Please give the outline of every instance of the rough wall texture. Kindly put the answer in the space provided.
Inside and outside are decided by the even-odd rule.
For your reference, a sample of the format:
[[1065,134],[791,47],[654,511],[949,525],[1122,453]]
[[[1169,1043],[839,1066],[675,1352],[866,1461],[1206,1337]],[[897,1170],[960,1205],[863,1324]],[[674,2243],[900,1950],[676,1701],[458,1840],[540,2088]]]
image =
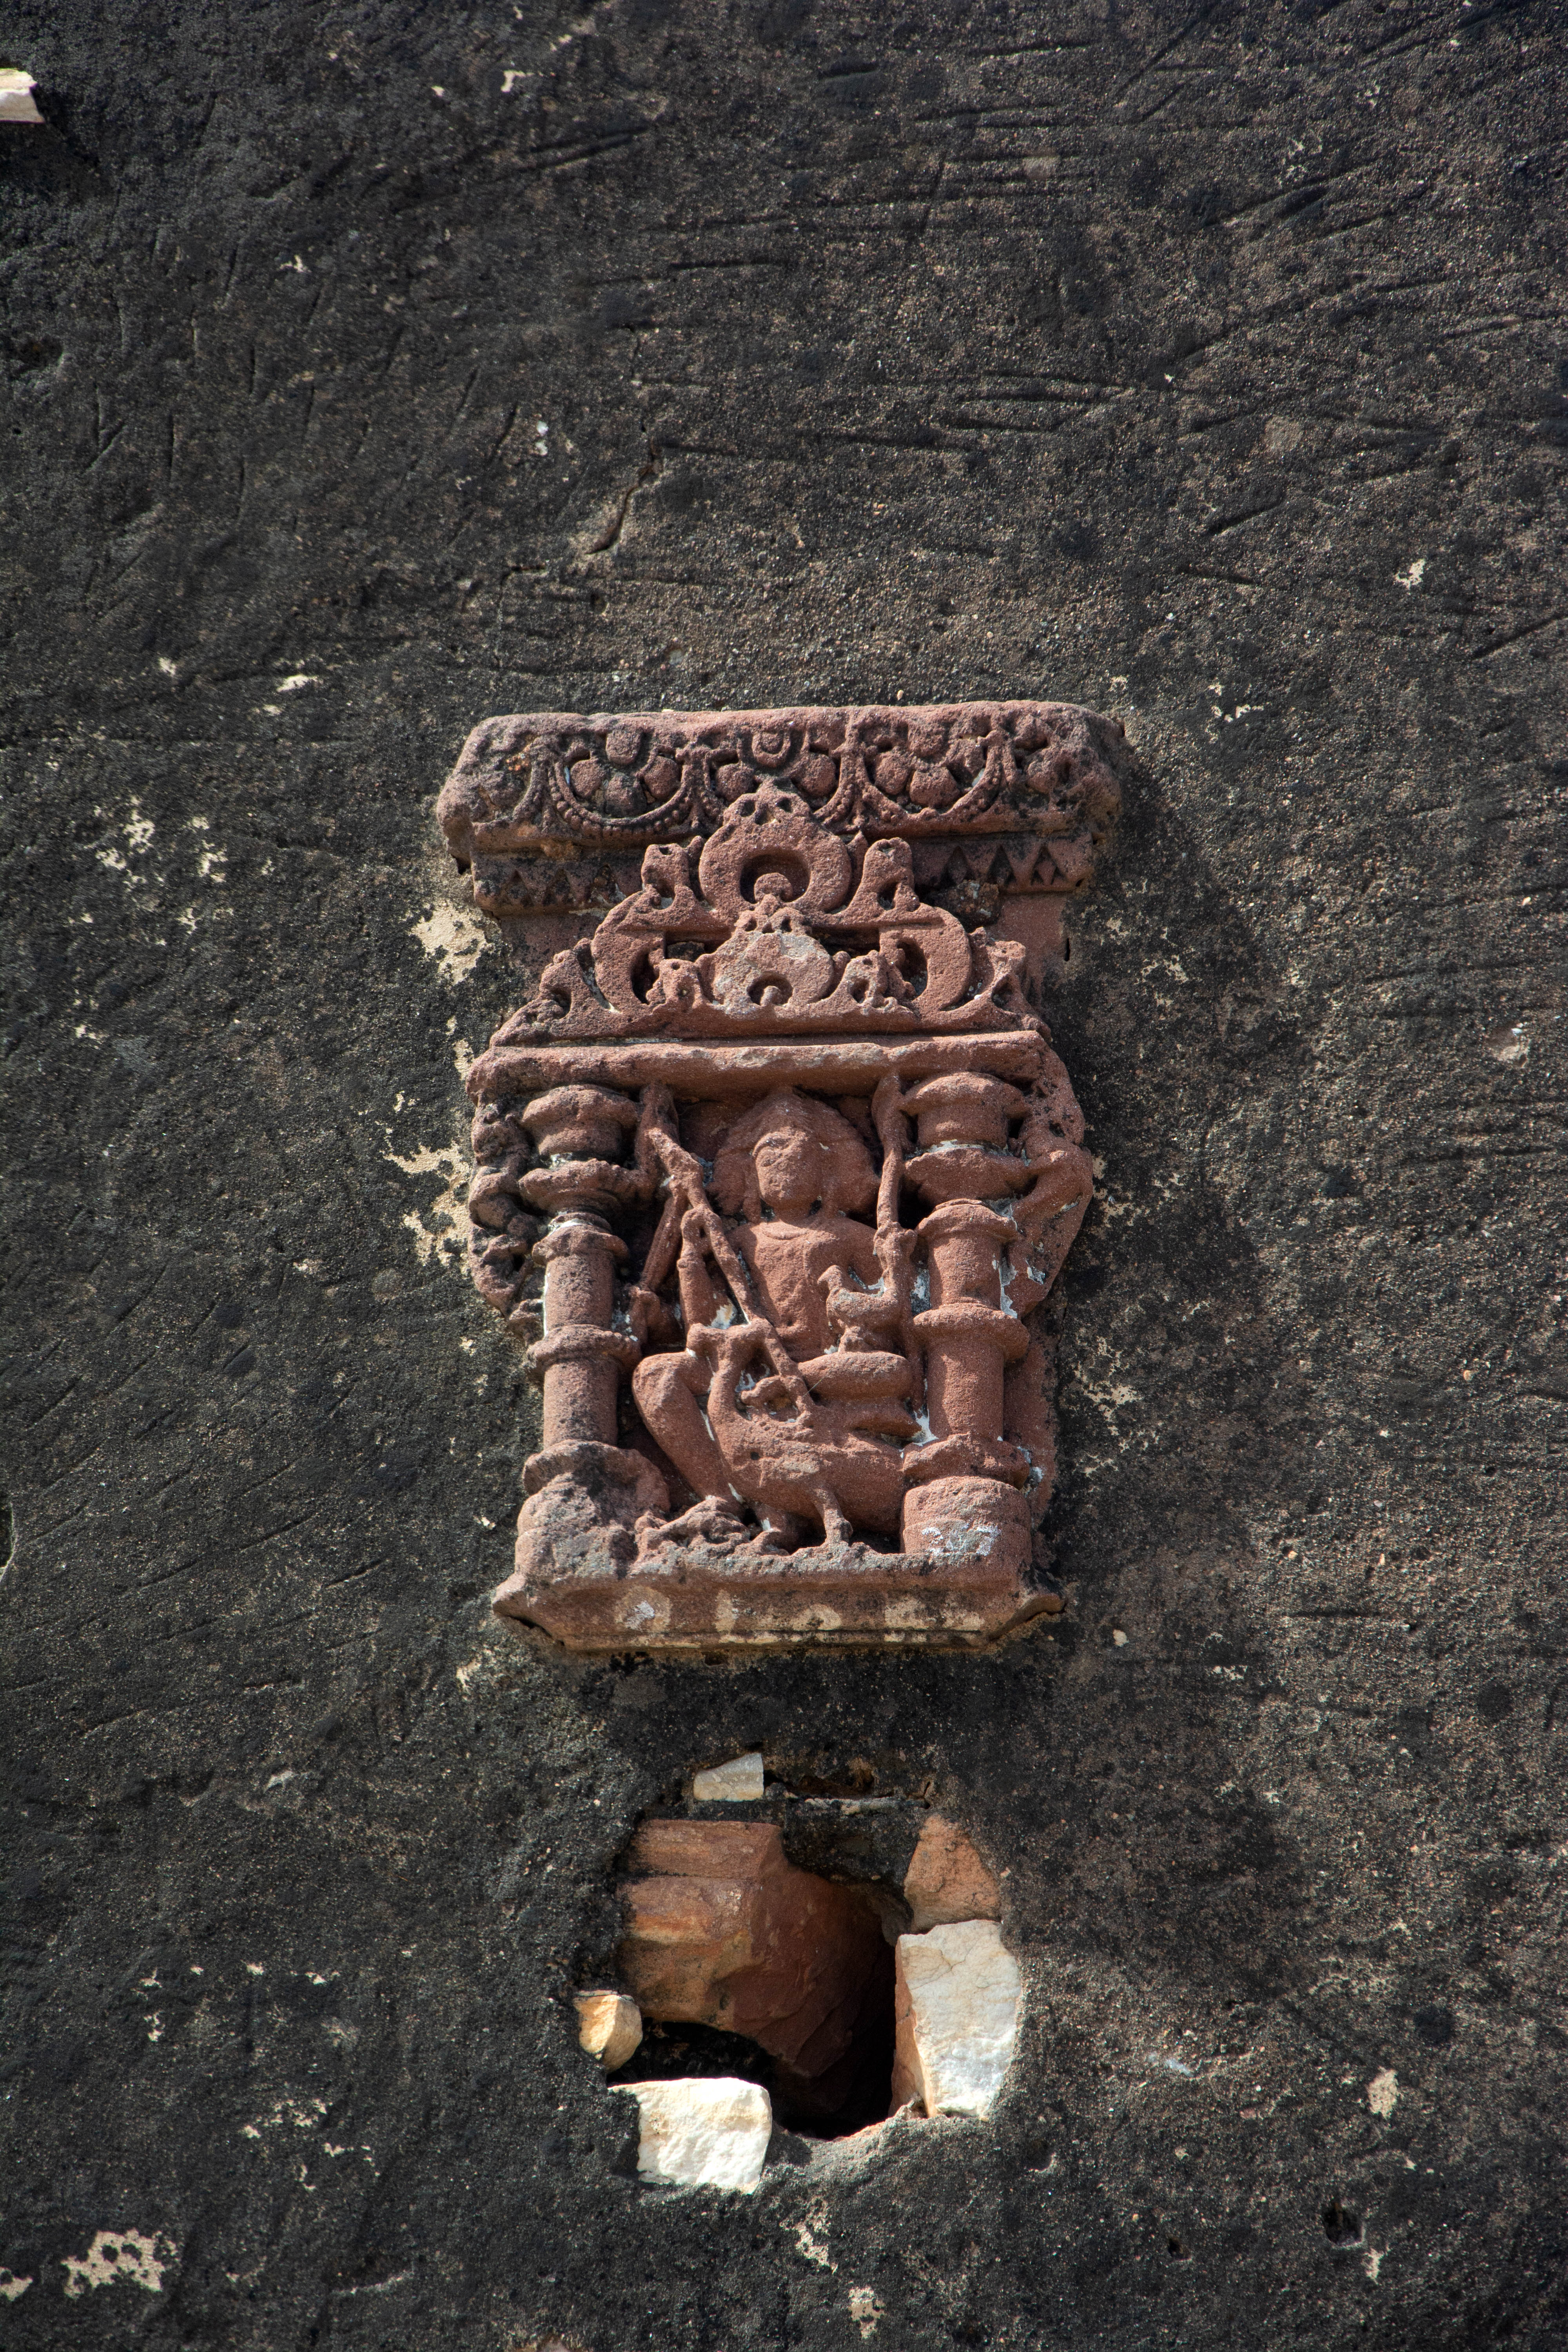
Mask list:
[[[1563,1195],[1562,142],[1568,16],[1536,5],[743,5],[29,4],[0,22],[0,52],[37,75],[46,128],[5,130],[7,736],[14,898],[15,1555],[5,1586],[15,1783],[7,2037],[9,2338],[23,2347],[773,2347],[1560,2344],[1565,2272],[1562,1958]],[[1066,1280],[1058,1543],[1068,1614],[995,1658],[569,1668],[489,1628],[532,1411],[507,1339],[460,1277],[461,1065],[520,989],[437,849],[432,798],[470,723],[508,709],[890,699],[1062,694],[1122,716],[1143,768],[1051,1014],[1103,1174]],[[874,2157],[775,2166],[754,2200],[638,2189],[625,2110],[576,2045],[570,1991],[614,1944],[608,1874],[636,1820],[700,1764],[754,1744],[798,1787],[937,1790],[1001,1869],[1028,2000],[1021,2059],[992,2124],[898,2125]]]

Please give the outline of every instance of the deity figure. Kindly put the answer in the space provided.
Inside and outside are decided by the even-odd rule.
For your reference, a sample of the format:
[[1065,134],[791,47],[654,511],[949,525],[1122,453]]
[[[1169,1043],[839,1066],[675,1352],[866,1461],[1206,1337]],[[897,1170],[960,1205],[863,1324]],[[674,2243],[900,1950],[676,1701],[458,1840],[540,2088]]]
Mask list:
[[[897,1531],[903,1488],[901,1450],[921,1430],[911,1409],[919,1371],[910,1329],[910,1259],[915,1237],[898,1223],[903,1143],[896,1083],[881,1088],[873,1108],[884,1148],[880,1189],[866,1143],[850,1120],[826,1104],[787,1087],[773,1092],[729,1128],[714,1158],[713,1193],[727,1224],[709,1202],[699,1162],[675,1141],[672,1119],[657,1123],[648,1139],[669,1181],[669,1202],[632,1303],[644,1340],[674,1331],[659,1291],[679,1238],[677,1274],[684,1347],[645,1354],[633,1377],[634,1400],[647,1427],[701,1501],[688,1519],[734,1540],[739,1506],[751,1502],[769,1540],[794,1547],[816,1523],[829,1542],[848,1540],[854,1527]],[[860,1214],[876,1202],[875,1228]]]

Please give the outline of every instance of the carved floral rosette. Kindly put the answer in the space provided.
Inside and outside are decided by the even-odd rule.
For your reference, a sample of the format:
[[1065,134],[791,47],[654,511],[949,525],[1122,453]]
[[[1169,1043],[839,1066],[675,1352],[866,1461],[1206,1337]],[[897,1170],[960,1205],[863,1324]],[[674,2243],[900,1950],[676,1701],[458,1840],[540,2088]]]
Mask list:
[[494,1605],[580,1650],[985,1643],[1055,1609],[1037,1536],[1055,1470],[1052,1340],[1043,1307],[1091,1195],[1079,1111],[1035,1002],[1066,895],[1081,887],[1117,803],[1117,726],[1065,706],[1011,703],[912,709],[501,719],[475,731],[441,800],[441,822],[482,906],[528,950],[531,913],[607,896],[595,854],[642,848],[640,877],[582,936],[547,958],[537,988],[474,1064],[473,1274],[521,1339],[542,1394],[542,1445],[526,1465],[516,1571]]

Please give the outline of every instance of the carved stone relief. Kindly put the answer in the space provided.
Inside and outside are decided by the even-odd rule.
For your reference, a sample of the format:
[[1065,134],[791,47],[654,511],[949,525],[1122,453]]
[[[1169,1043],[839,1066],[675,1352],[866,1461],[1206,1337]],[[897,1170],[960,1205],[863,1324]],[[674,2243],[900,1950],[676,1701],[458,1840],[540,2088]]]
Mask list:
[[[1118,726],[1072,707],[1021,704],[500,719],[476,730],[441,798],[441,824],[483,909],[543,969],[537,993],[502,1025],[469,1073],[478,1170],[470,1200],[476,1284],[521,1339],[543,1393],[542,1448],[526,1465],[516,1571],[494,1604],[579,1650],[984,1643],[1056,1607],[1036,1536],[1055,1477],[1052,1339],[1041,1312],[1092,1192],[1080,1113],[1036,1003],[1068,895],[1083,887],[1117,802]],[[614,899],[590,931],[579,913]]]

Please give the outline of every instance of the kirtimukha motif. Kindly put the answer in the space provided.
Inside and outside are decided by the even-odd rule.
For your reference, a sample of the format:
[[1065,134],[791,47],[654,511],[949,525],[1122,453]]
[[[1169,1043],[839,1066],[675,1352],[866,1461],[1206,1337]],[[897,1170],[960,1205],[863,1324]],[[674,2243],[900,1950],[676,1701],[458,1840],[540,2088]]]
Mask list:
[[1062,917],[1117,809],[1121,727],[1072,706],[1015,703],[500,719],[476,730],[441,797],[440,820],[477,903],[543,974],[474,1065],[473,1277],[520,1338],[543,1395],[542,1446],[525,1465],[515,1572],[493,1605],[578,1651],[984,1645],[1058,1608],[1038,1533],[1056,1473],[1053,1339],[1042,1310],[1092,1194],[1081,1115],[1037,1003],[1063,941]]

